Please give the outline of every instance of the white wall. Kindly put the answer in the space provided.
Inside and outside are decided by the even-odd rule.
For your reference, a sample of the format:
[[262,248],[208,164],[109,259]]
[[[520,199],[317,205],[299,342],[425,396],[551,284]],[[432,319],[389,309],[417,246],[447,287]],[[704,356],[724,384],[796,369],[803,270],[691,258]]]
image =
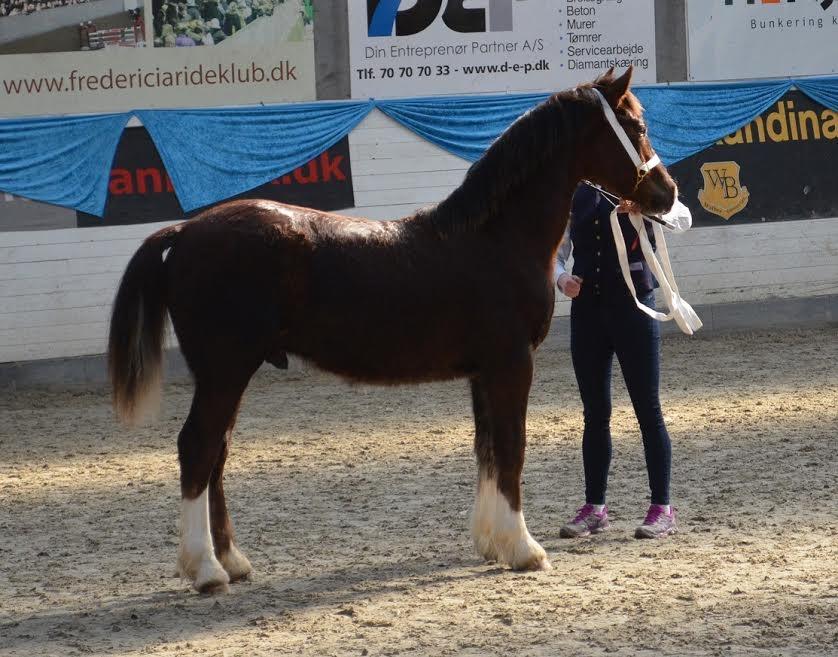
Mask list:
[[108,316],[117,283],[130,257],[144,237],[157,228],[156,223],[133,226],[0,233],[0,362],[16,361],[100,353],[105,351]]
[[[105,349],[109,308],[122,271],[143,238],[164,224],[148,224],[133,226],[0,233],[0,362],[29,360],[103,353]],[[819,295],[838,293],[838,219],[823,219],[697,228],[668,240],[677,280],[683,296],[693,305]],[[411,213],[415,208],[441,199],[458,184],[469,164],[408,132],[376,111],[349,135],[356,207],[347,213],[381,219],[396,218]],[[568,302],[557,302],[556,314],[568,314]]]

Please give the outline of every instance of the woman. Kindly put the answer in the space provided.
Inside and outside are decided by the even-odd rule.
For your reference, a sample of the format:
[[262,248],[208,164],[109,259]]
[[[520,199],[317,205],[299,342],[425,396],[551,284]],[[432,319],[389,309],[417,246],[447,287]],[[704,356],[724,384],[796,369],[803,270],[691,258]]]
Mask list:
[[229,4],[223,25],[223,31],[228,37],[233,35],[237,32],[242,30],[243,24],[242,18],[239,12],[238,4],[234,1],[229,3]]
[[[617,356],[641,431],[651,494],[651,504],[644,520],[634,533],[637,538],[662,538],[676,531],[675,513],[670,504],[671,445],[661,412],[659,397],[659,371],[660,337],[658,322],[638,309],[622,276],[610,223],[610,215],[614,206],[595,188],[582,183],[574,194],[569,232],[560,248],[557,260],[557,284],[562,293],[571,299],[571,346],[572,360],[584,409],[583,458],[585,482],[585,503],[559,532],[566,539],[602,532],[610,526],[605,497],[611,455],[610,417],[611,413],[611,373],[613,357]],[[642,254],[638,236],[626,214],[619,214],[619,221],[628,256],[629,268],[639,302],[653,308],[656,282]],[[668,218],[686,229],[691,222],[689,210],[677,201]],[[572,276],[564,269],[572,246],[574,260]],[[628,212],[633,208],[627,203],[617,209]],[[648,230],[650,241],[654,244],[652,233]]]

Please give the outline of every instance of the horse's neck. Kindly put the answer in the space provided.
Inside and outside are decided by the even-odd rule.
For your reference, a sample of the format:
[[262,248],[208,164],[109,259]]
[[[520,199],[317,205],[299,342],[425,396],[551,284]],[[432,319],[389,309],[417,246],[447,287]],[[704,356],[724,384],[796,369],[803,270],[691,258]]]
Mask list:
[[507,190],[500,202],[500,220],[511,239],[524,246],[526,257],[543,266],[545,270],[552,270],[556,252],[565,232],[574,191],[580,179],[580,163],[583,153],[578,152],[579,144],[575,134],[572,109],[556,114],[558,106],[554,106],[551,120],[561,121],[562,133],[549,135],[557,142],[551,146],[544,144],[548,157],[538,161],[536,152],[525,164],[524,177],[514,189]]
[[531,261],[551,270],[558,247],[564,235],[576,182],[572,172],[564,172],[548,171],[534,179],[522,189],[520,194],[511,195],[507,201],[502,213],[503,231],[524,249]]
[[575,128],[578,124],[577,109],[556,100],[543,104],[514,123],[471,168],[462,184],[429,213],[429,219],[442,234],[470,233],[488,230],[519,253],[520,257],[549,269],[565,229],[573,192],[579,179],[580,158],[584,153],[577,152],[579,146]]

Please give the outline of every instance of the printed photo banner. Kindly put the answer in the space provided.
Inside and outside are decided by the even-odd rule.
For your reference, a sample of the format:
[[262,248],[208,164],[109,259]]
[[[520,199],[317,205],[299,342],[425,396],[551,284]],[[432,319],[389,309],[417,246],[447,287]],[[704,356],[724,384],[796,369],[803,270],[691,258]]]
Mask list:
[[348,2],[351,89],[353,98],[385,98],[445,94],[519,92],[566,88],[591,78],[612,66],[622,69],[635,65],[635,83],[654,83],[656,79],[654,0],[609,1],[573,0],[486,0],[465,3],[461,0],[366,0]]
[[315,99],[315,78],[312,0],[49,0],[0,0],[0,117],[125,111],[138,107],[207,107],[311,100]]
[[[324,102],[241,109],[147,110],[124,114],[80,117],[0,120],[0,191],[74,209],[98,216],[103,216],[111,162],[123,128],[132,114],[142,119],[161,156],[185,212],[229,198],[274,180],[311,160],[343,138],[376,107],[420,136],[467,160],[475,161],[513,120],[545,98],[544,94],[513,94],[505,95]],[[835,140],[838,103],[838,77],[737,84],[640,87],[634,90],[646,108],[651,140],[665,164],[670,165],[704,149],[760,116],[794,86],[831,112],[823,118],[822,134]]]

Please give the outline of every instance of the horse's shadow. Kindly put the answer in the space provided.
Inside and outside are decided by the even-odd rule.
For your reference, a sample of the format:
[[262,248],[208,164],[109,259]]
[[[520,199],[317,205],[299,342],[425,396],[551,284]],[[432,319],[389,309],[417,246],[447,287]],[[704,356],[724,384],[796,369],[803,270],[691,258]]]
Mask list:
[[10,654],[67,654],[71,651],[102,653],[140,649],[156,643],[187,642],[199,636],[225,630],[233,632],[246,625],[256,626],[263,623],[281,631],[283,625],[290,625],[292,616],[311,608],[335,607],[335,613],[352,616],[356,614],[352,604],[373,597],[405,594],[466,579],[516,576],[514,572],[493,564],[482,564],[475,558],[449,559],[447,564],[440,564],[438,559],[414,558],[386,564],[372,564],[349,568],[339,568],[314,574],[306,572],[296,577],[259,577],[255,580],[232,584],[229,595],[196,595],[184,579],[181,586],[141,593],[119,595],[96,606],[55,611],[45,609],[18,621],[0,622],[0,642]]

